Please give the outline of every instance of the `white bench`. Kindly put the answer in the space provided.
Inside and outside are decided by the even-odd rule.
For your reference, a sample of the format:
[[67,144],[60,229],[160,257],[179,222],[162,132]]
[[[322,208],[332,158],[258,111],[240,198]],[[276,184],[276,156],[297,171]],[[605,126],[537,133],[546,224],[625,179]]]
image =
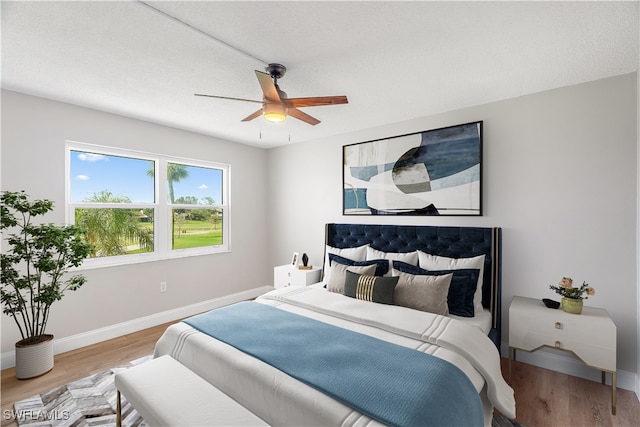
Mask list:
[[165,355],[115,374],[114,382],[117,390],[117,427],[122,426],[121,392],[127,399],[149,426],[267,426],[265,422],[182,364],[171,357]]

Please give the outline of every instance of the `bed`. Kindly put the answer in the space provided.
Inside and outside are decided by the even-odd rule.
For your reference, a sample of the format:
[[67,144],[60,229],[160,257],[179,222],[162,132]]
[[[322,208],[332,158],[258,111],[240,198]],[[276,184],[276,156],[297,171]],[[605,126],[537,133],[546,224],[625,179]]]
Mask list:
[[[170,355],[271,425],[348,426],[390,425],[490,425],[494,407],[509,418],[516,418],[513,391],[502,378],[498,349],[500,341],[501,229],[495,228],[351,224],[326,224],[324,277],[322,282],[312,286],[275,289],[253,301],[236,304],[188,319],[168,328],[156,345],[155,356]],[[386,298],[390,288],[400,289],[399,280],[416,280],[450,294],[454,277],[473,280],[483,277],[471,299],[467,287],[462,315],[442,315],[409,306],[417,299],[413,295],[406,306],[379,302],[375,298]],[[346,276],[343,292],[331,288],[342,282],[342,275]],[[424,264],[414,262],[417,255]]]

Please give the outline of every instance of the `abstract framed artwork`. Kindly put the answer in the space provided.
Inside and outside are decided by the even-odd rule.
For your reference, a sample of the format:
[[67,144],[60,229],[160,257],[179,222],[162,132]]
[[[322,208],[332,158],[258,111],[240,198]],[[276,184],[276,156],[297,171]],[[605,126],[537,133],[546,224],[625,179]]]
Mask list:
[[347,145],[343,146],[343,215],[419,215],[482,216],[482,120],[448,127]]

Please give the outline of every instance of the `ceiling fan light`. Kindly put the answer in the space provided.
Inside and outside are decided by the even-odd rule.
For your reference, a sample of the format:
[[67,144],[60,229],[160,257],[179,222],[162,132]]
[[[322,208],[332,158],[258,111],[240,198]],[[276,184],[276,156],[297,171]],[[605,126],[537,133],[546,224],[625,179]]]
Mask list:
[[266,103],[263,108],[263,115],[265,119],[270,122],[285,122],[287,115],[287,109],[284,105],[272,103]]

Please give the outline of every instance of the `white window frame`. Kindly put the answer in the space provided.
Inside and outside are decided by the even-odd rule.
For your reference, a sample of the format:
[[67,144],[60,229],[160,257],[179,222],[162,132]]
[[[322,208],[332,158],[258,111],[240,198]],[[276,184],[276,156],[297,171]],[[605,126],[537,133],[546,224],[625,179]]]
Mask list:
[[[128,208],[137,209],[154,208],[154,251],[136,254],[119,255],[85,259],[80,269],[130,264],[230,252],[230,165],[214,162],[111,147],[67,140],[65,144],[65,212],[67,224],[75,224],[75,210],[97,205],[93,203],[71,202],[71,192],[70,159],[71,151],[86,151],[107,155],[154,161],[156,170],[154,180],[155,203],[134,203],[130,204],[114,203],[106,203],[100,204],[100,208]],[[167,174],[167,163],[177,163],[182,165],[217,169],[222,170],[222,202],[212,205],[172,204],[168,201]],[[222,245],[217,245],[183,249],[172,249],[172,217],[170,213],[172,209],[195,209],[219,209],[222,213]]]

